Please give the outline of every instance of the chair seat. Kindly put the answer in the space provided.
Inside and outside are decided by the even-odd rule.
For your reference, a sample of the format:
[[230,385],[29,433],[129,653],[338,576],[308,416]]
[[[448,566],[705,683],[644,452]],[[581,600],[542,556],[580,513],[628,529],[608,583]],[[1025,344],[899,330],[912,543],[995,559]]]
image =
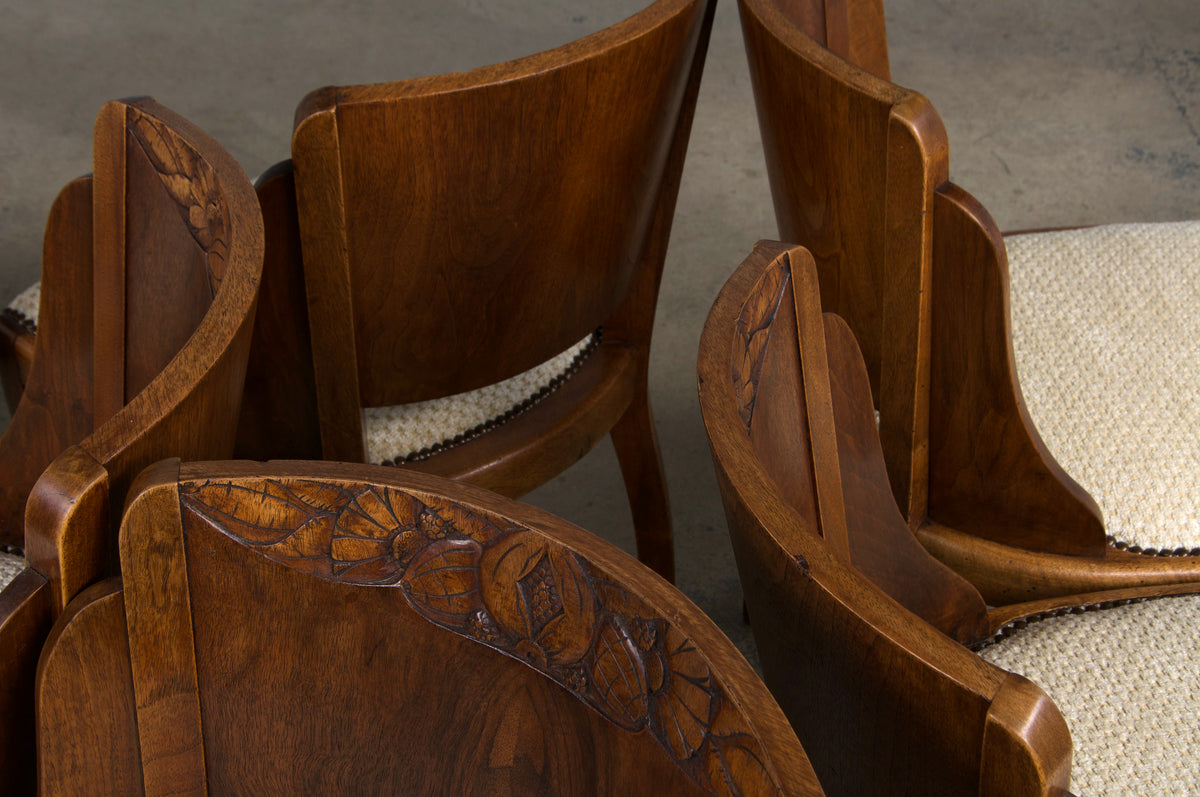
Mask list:
[[601,332],[597,330],[551,359],[509,379],[471,391],[432,400],[392,406],[365,408],[363,412],[368,462],[378,464],[398,464],[420,460],[445,449],[474,438],[526,410],[551,393],[567,378],[573,374],[600,342]]
[[1200,555],[1200,438],[1194,425],[1200,414],[1200,257],[1200,221],[1156,224],[1127,224],[1009,236],[1006,241],[1010,265],[1014,351],[1022,390],[1031,418],[1059,464],[1097,501],[1111,541],[1119,547],[1149,553]]
[[1068,723],[1073,741],[1072,791],[1079,795],[1200,794],[1200,767],[1195,763],[1200,746],[1200,691],[1196,685],[1200,664],[1200,595],[1160,598],[1111,608],[1069,613],[1034,621],[981,651],[984,660],[1029,678],[1051,697]]
[[0,592],[9,585],[13,580],[25,567],[25,558],[21,555],[0,551]]
[[34,283],[19,294],[9,303],[5,309],[8,314],[13,317],[30,332],[36,332],[40,297],[40,281]]

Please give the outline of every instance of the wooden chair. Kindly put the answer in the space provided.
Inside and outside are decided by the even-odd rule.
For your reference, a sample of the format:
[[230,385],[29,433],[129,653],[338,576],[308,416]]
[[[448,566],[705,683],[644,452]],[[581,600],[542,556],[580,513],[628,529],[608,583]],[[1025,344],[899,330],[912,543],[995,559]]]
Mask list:
[[[1138,305],[1165,308],[1169,298],[1149,274],[1183,286],[1191,265],[1164,263],[1155,251],[1166,237],[1185,255],[1200,244],[1200,225],[1116,227],[1011,238],[1019,357],[1014,361],[1006,245],[984,208],[948,179],[948,144],[943,124],[927,98],[889,82],[886,36],[880,0],[799,3],[782,0],[740,0],[741,16],[780,236],[809,248],[818,264],[823,307],[844,317],[862,347],[870,377],[891,484],[910,527],[935,554],[969,577],[992,603],[1152,583],[1174,583],[1200,580],[1199,438],[1186,432],[1200,407],[1200,361],[1186,341],[1198,295],[1176,293],[1176,313],[1148,313]],[[1152,326],[1137,371],[1149,351],[1175,362],[1150,374],[1113,372],[1123,343],[1137,324]],[[1057,455],[1102,503],[1107,529],[1097,504],[1058,464]],[[1053,456],[1034,426],[1051,433]]]
[[[294,178],[299,240],[287,240],[286,223],[267,218],[268,252],[302,252],[316,401],[285,418],[286,388],[249,386],[242,452],[254,457],[305,457],[401,464],[518,497],[570,466],[611,431],[632,508],[640,558],[670,580],[674,572],[669,509],[647,389],[647,368],[657,294],[712,16],[714,0],[658,0],[643,11],[601,32],[551,51],[470,72],[375,85],[324,88],[307,96],[297,110],[292,149]],[[274,421],[289,430],[316,429],[317,433],[278,433]],[[267,351],[264,361],[294,361]]]
[[39,783],[44,793],[268,793],[609,794],[820,794],[814,775],[787,721],[749,665],[709,619],[671,586],[607,543],[546,513],[459,482],[374,466],[327,463],[164,463],[141,475],[120,531],[121,578],[100,583],[79,596],[56,625],[38,673]]
[[33,358],[33,351],[37,328],[37,313],[40,300],[40,281],[18,294],[0,313],[0,384],[10,413],[16,411]]
[[6,560],[15,578],[0,593],[0,768],[8,789],[31,792],[34,783],[33,680],[37,657],[54,618],[79,590],[101,577],[115,556],[115,522],[132,478],[148,464],[169,455],[197,458],[231,455],[262,264],[262,223],[251,185],[235,161],[199,129],[148,98],[108,103],[99,114],[95,129],[95,175],[71,182],[56,199],[47,225],[37,352],[18,408],[0,443],[0,501],[4,542],[25,554]]
[[[698,376],[700,400],[765,679],[795,728],[829,794],[1063,794],[1073,773],[1084,793],[1133,794],[1138,786],[1181,792],[1200,787],[1188,738],[1200,738],[1200,707],[1190,687],[1200,663],[1200,595],[1196,584],[1090,593],[988,608],[973,586],[922,549],[909,530],[892,495],[876,426],[868,372],[849,327],[839,316],[821,313],[816,265],[805,249],[762,242],[731,278],[715,303],[702,333]],[[1101,701],[1106,683],[1126,680],[1145,689],[1143,705]],[[1155,650],[1152,638],[1134,631],[1162,612],[1175,612]],[[1138,665],[1151,678],[1140,683],[1126,672],[1126,664]],[[1093,631],[1096,621],[1116,626],[1102,635]],[[1077,768],[1072,774],[1072,734]],[[1013,673],[991,662],[1007,662]]]

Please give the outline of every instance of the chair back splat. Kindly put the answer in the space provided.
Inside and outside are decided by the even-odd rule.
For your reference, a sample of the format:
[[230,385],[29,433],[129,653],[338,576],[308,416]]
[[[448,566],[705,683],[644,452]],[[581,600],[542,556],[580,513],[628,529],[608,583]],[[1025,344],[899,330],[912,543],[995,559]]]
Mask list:
[[116,560],[116,525],[129,485],[139,470],[162,457],[208,458],[231,455],[262,267],[263,227],[253,188],[238,164],[206,134],[149,98],[107,103],[95,123],[95,175],[70,182],[54,203],[47,226],[36,350],[25,391],[0,446],[0,540],[25,549],[27,567],[0,596],[0,771],[15,792],[32,791],[33,785],[33,669],[52,620],[79,591],[105,574]]
[[[314,435],[294,430],[316,423],[323,459],[400,464],[517,497],[559,474],[611,432],[633,510],[641,557],[669,579],[673,573],[669,507],[647,389],[649,349],[660,280],[715,3],[711,0],[662,0],[607,29],[553,50],[474,71],[371,85],[330,87],[312,92],[298,107],[292,145],[298,241],[281,232],[276,247],[268,216],[268,252],[300,252],[306,303],[316,406],[280,407],[277,435],[269,386],[251,385],[247,411],[269,423],[244,429],[243,450],[273,457],[308,455]],[[476,402],[475,393],[519,382],[544,365],[554,374],[460,427],[444,428],[433,420],[434,410]],[[271,450],[272,440],[297,440],[302,451]],[[280,368],[296,360],[285,352]],[[412,412],[402,424],[388,420]]]
[[[39,756],[43,785],[56,795],[133,787],[150,795],[170,792],[540,794],[821,794],[807,759],[777,705],[731,643],[685,597],[622,552],[554,516],[464,484],[401,470],[327,463],[163,463],[143,474],[121,531],[122,579],[104,582],[76,601],[58,624],[39,672]],[[75,702],[89,685],[88,700],[112,710],[79,712]],[[81,664],[73,657],[79,649],[97,650]]]

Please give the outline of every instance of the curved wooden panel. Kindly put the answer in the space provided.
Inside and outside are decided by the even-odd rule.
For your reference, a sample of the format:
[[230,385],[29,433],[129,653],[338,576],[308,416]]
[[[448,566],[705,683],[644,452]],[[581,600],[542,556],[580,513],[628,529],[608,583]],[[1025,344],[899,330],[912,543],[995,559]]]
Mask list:
[[[465,485],[396,470],[349,465],[202,463],[184,466],[177,489],[165,467],[147,481],[127,516],[121,541],[131,652],[183,653],[187,666],[166,668],[135,655],[133,668],[143,766],[169,764],[173,789],[290,791],[376,791],[402,782],[409,791],[555,793],[640,791],[650,786],[665,793],[820,793],[794,736],[750,669],[712,623],[673,589],[618,551],[560,520]],[[204,770],[186,769],[179,728],[193,728],[193,699],[199,700]],[[176,675],[190,670],[194,650],[193,686]]]
[[[354,352],[361,406],[377,406],[434,398],[493,383],[550,358],[602,323],[620,303],[643,259],[708,8],[697,0],[664,0],[608,30],[556,50],[473,72],[396,83],[322,90],[301,105],[293,144],[314,337],[329,335]],[[318,349],[318,384],[324,378]]]
[[934,263],[938,288],[934,300],[931,412],[941,421],[930,432],[930,520],[986,539],[1052,554],[1103,556],[1107,546],[1102,520],[1096,503],[1061,469],[1042,441],[1027,412],[1019,388],[1011,342],[1007,262],[1001,237],[989,215],[968,193],[950,183],[938,192],[935,207]]
[[92,178],[84,177],[67,184],[56,198],[47,222],[42,269],[42,296],[39,314],[40,332],[35,339],[36,353],[22,398],[0,441],[0,543],[23,548],[25,504],[38,477],[61,451],[82,439],[92,431],[93,350],[92,345]]
[[[136,118],[152,117],[188,142],[188,148],[209,165],[195,168],[191,188],[174,185],[179,180],[162,178],[172,193],[199,203],[183,208],[178,197],[172,195],[172,205],[180,215],[187,210],[192,244],[208,245],[201,294],[212,296],[211,304],[185,345],[161,368],[161,372],[108,421],[83,442],[81,446],[109,471],[113,491],[122,496],[136,472],[169,453],[186,459],[226,456],[232,453],[246,362],[250,344],[263,259],[263,224],[253,189],[239,164],[202,130],[150,99],[132,102]],[[207,198],[214,189],[224,197],[220,205]]]
[[26,566],[0,594],[0,681],[0,766],[5,774],[5,788],[15,794],[33,794],[37,784],[33,762],[37,750],[32,732],[35,717],[34,686],[38,653],[53,621],[53,598],[50,586],[42,575]]
[[119,579],[109,579],[84,590],[56,622],[38,665],[37,695],[37,753],[39,794],[56,795],[120,795],[145,793],[138,760],[136,714],[126,633],[125,605]]

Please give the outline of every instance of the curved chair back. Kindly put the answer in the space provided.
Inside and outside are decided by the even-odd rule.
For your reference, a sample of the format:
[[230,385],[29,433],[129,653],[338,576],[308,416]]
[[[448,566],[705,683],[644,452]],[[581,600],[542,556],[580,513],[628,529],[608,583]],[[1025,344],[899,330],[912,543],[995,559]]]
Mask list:
[[545,53],[471,72],[383,84],[322,89],[306,97],[297,110],[293,150],[324,457],[362,461],[361,409],[439,398],[498,382],[545,361],[603,325],[610,341],[647,345],[692,110],[689,85],[697,79],[712,7],[702,0],[660,0],[640,13],[592,36]]
[[0,595],[0,716],[0,765],[15,789],[33,789],[33,668],[53,619],[76,593],[100,577],[115,557],[115,524],[132,478],[146,465],[168,455],[197,458],[231,455],[262,265],[263,227],[251,184],[238,164],[206,134],[149,98],[107,103],[96,121],[95,176],[70,183],[57,199],[48,221],[37,352],[21,402],[1,443],[0,469],[14,480],[0,489],[10,539],[24,544],[27,566]]
[[700,400],[746,600],[766,680],[805,745],[822,784],[832,794],[1051,794],[1067,785],[1072,755],[1065,721],[1048,697],[1030,681],[985,663],[961,644],[986,638],[990,627],[982,599],[970,585],[924,552],[909,531],[891,496],[874,422],[868,375],[848,325],[835,315],[822,315],[816,296],[817,270],[806,250],[762,242],[729,280],[711,310],[701,338],[699,369]]
[[[913,530],[928,519],[988,539],[1063,554],[1096,554],[1104,551],[1105,537],[1097,506],[1052,459],[1029,418],[1016,379],[1009,329],[1008,276],[1004,244],[990,216],[973,198],[948,181],[948,142],[942,121],[926,97],[887,81],[886,42],[879,2],[740,0],[741,16],[780,236],[809,248],[818,266],[823,307],[845,318],[862,348],[880,418],[880,433],[893,491]],[[853,24],[854,35],[837,32]]]
[[165,462],[143,473],[121,530],[122,579],[102,583],[79,597],[57,625],[39,670],[39,761],[42,786],[60,794],[132,789],[151,794],[190,792],[348,793],[369,792],[537,794],[642,792],[678,794],[820,794],[803,751],[761,682],[715,625],[674,589],[614,547],[552,516],[464,484],[395,469],[325,463],[260,464]]

